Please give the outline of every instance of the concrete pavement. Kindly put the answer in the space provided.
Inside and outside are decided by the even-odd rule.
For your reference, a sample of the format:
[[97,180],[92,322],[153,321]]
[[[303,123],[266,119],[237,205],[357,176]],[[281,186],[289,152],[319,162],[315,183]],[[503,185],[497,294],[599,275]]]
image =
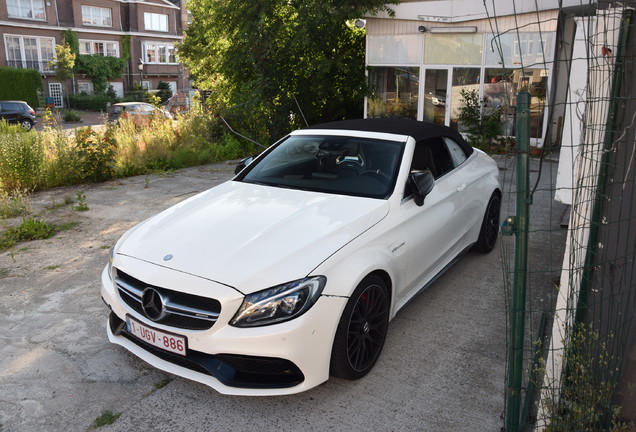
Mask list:
[[[185,169],[172,174],[136,177],[81,187],[61,188],[32,195],[34,213],[50,222],[78,221],[78,225],[47,240],[24,243],[0,255],[0,429],[4,432],[33,431],[85,431],[106,410],[122,414],[112,425],[101,427],[100,431],[252,430],[267,431],[500,431],[505,395],[506,308],[500,248],[487,255],[468,253],[449,271],[399,313],[390,325],[385,348],[372,373],[357,382],[332,379],[313,390],[292,396],[256,398],[223,396],[208,387],[159,371],[107,341],[105,329],[108,311],[100,298],[99,275],[107,260],[109,248],[127,228],[175,203],[232,177],[233,164],[221,164]],[[513,159],[498,159],[506,185],[502,217],[514,207],[508,196]],[[88,212],[78,212],[61,203],[81,189],[85,194]],[[535,207],[550,206],[551,196],[542,187],[535,197]],[[539,224],[559,226],[560,216],[545,211]],[[17,220],[0,220],[0,224],[16,224]],[[547,259],[552,254],[540,254],[536,260]],[[544,174],[542,182],[551,182],[550,176]],[[554,165],[543,170],[557,172]]]

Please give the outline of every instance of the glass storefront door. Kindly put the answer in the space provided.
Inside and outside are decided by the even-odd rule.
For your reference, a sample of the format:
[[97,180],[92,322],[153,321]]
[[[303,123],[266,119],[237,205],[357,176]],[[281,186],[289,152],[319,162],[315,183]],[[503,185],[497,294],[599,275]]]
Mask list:
[[447,91],[448,87],[448,69],[425,69],[425,77],[423,109],[423,120],[439,124],[446,124]]

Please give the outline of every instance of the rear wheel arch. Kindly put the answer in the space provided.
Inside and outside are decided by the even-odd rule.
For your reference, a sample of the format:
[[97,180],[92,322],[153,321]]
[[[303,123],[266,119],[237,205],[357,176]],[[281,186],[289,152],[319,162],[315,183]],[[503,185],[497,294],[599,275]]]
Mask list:
[[473,247],[474,250],[481,253],[490,253],[494,248],[498,237],[499,229],[502,192],[498,189],[496,189],[490,196],[480,228],[479,236]]

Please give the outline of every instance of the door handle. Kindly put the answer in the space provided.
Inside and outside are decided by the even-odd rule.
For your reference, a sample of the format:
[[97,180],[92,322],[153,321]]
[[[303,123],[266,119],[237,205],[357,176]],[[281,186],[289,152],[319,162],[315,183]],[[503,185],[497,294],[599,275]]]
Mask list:
[[458,186],[457,187],[457,192],[461,192],[462,191],[466,188],[466,184],[462,184]]

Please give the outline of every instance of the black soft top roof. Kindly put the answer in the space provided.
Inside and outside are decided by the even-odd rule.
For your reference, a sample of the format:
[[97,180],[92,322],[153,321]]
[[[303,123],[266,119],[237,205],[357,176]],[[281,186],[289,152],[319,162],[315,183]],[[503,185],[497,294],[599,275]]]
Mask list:
[[469,146],[458,131],[452,128],[446,126],[433,123],[407,119],[369,118],[371,119],[358,119],[337,121],[320,124],[309,127],[308,129],[355,130],[371,132],[387,133],[411,136],[417,142],[431,138],[438,137],[447,137],[457,142],[469,156],[473,151],[473,147]]

